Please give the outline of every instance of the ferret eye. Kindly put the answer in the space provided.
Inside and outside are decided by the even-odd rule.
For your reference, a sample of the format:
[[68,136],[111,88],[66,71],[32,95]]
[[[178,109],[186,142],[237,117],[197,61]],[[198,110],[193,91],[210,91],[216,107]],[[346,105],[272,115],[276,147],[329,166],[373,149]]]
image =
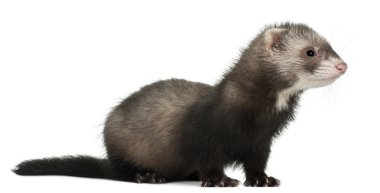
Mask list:
[[307,56],[310,57],[314,57],[315,55],[315,51],[313,50],[307,50],[306,53]]

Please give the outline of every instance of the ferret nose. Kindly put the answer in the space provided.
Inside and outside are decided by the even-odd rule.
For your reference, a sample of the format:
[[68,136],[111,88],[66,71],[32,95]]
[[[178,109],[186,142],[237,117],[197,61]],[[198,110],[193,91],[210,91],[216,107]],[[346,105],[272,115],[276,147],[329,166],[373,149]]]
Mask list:
[[343,74],[344,73],[345,73],[348,67],[346,63],[340,63],[335,66],[338,71],[341,71],[339,72]]

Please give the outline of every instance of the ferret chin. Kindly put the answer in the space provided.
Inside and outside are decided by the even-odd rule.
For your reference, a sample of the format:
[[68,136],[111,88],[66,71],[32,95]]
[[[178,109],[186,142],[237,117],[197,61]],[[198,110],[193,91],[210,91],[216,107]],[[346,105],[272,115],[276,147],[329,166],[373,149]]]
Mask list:
[[309,88],[325,86],[333,82],[347,71],[347,66],[325,39],[305,24],[283,23],[282,24],[266,26],[242,53],[240,58],[229,71],[225,73],[222,80],[215,85],[211,85],[179,79],[159,81],[143,87],[116,106],[107,118],[104,130],[104,143],[107,150],[107,158],[101,159],[85,156],[72,156],[24,161],[17,166],[14,172],[20,175],[62,175],[110,179],[142,183],[161,183],[184,180],[199,180],[204,187],[235,187],[241,182],[225,175],[224,168],[232,164],[241,164],[246,174],[245,186],[279,186],[280,180],[269,176],[265,172],[272,142],[293,119],[300,95]]

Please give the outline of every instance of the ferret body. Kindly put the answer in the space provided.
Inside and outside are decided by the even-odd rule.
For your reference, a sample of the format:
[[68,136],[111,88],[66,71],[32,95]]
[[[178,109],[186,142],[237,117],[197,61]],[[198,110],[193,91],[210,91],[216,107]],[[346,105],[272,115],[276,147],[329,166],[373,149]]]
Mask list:
[[334,51],[326,40],[309,27],[303,24],[283,23],[283,24],[267,26],[250,44],[243,52],[237,63],[226,73],[221,81],[214,86],[178,79],[160,81],[144,87],[127,98],[110,113],[105,123],[104,140],[108,157],[104,160],[84,156],[42,159],[22,162],[14,171],[21,175],[66,175],[87,177],[104,178],[142,183],[159,183],[182,180],[202,180],[202,186],[237,186],[239,181],[226,176],[223,171],[226,166],[233,164],[242,164],[246,177],[245,186],[278,186],[280,181],[273,177],[268,177],[265,171],[272,141],[294,117],[295,110],[301,93],[310,88],[325,86],[333,82],[346,71],[347,66]]

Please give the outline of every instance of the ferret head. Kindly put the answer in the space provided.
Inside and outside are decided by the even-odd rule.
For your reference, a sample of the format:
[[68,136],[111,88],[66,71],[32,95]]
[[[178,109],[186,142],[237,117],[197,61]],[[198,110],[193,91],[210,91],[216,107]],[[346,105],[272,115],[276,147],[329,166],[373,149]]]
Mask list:
[[271,69],[275,69],[282,80],[286,80],[291,83],[288,85],[294,89],[292,90],[301,90],[329,85],[346,72],[347,68],[346,64],[332,48],[326,40],[312,29],[305,25],[301,24],[296,24],[287,23],[268,27],[263,31],[262,36],[263,44],[259,44],[265,47],[265,51],[261,52],[264,56],[263,58],[266,60]]

